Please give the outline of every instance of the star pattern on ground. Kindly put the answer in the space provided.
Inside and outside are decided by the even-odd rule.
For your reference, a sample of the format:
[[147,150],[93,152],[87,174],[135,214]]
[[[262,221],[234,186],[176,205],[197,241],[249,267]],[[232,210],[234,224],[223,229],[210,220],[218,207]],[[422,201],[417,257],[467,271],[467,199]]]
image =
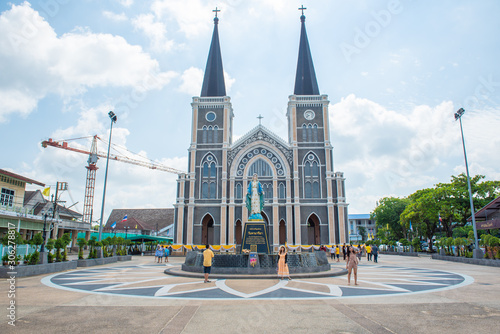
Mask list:
[[200,299],[302,299],[343,298],[398,295],[431,292],[447,289],[456,288],[472,283],[473,279],[467,275],[432,269],[375,265],[360,265],[358,269],[359,275],[357,286],[351,276],[351,286],[347,281],[347,275],[343,276],[287,280],[271,279],[214,279],[204,284],[203,279],[166,275],[164,271],[166,265],[154,265],[136,265],[77,270],[48,276],[42,279],[43,284],[56,288],[89,293],[152,298]]

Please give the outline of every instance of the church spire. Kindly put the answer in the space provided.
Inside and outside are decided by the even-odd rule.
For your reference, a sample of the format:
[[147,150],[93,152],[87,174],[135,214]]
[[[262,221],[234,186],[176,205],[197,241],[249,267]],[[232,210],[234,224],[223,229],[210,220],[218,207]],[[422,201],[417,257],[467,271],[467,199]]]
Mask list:
[[207,62],[205,72],[201,93],[201,97],[225,96],[226,94],[221,54],[219,42],[218,29],[218,20],[217,14],[220,10],[216,9],[212,11],[216,12],[215,13],[213,34]]
[[307,9],[302,6],[299,10],[301,10],[302,14],[300,18],[301,22],[301,30],[298,60],[297,65],[294,95],[320,95],[312,59],[306,32],[304,10]]

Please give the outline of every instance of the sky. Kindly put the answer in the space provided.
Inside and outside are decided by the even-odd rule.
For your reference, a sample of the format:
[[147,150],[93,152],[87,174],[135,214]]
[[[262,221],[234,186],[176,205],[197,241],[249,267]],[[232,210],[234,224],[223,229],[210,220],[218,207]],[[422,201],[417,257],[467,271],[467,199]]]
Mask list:
[[[87,159],[86,155],[53,148],[42,148],[40,142],[49,138],[60,140],[85,138],[69,141],[71,147],[90,150],[90,136],[99,135],[98,150],[106,153],[110,127],[109,110],[114,111],[118,118],[113,127],[111,152],[140,160],[149,159],[166,166],[186,171],[192,119],[191,97],[199,96],[213,28],[213,9],[219,8],[219,32],[227,94],[232,100],[234,115],[234,141],[258,125],[257,115],[263,115],[262,124],[287,142],[286,107],[293,90],[300,32],[300,5],[306,7],[306,27],[320,93],[328,95],[331,141],[334,148],[334,170],[344,172],[349,214],[371,213],[380,199],[387,196],[407,196],[419,189],[431,187],[465,171],[460,125],[453,115],[460,108],[466,109],[462,119],[470,175],[482,174],[489,180],[500,180],[500,47],[498,43],[500,2],[491,0],[407,1],[318,0],[295,3],[285,0],[263,1],[139,0],[41,0],[37,1],[1,1],[0,6],[0,138],[3,144],[0,155],[0,167],[52,186],[52,194],[57,181],[68,183],[69,190],[61,194],[61,200],[81,213],[83,209]],[[176,175],[139,166],[111,161],[108,172],[104,217],[116,208],[172,208],[176,195]],[[100,218],[104,183],[105,159],[99,159],[94,204],[94,221]],[[43,189],[29,184],[28,190]]]

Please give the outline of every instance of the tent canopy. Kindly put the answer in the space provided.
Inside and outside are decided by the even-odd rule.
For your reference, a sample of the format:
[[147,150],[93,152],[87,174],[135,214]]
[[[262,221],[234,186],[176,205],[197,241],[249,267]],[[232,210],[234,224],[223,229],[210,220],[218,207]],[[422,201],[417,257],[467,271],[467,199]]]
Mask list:
[[141,242],[157,241],[171,243],[173,242],[173,238],[162,237],[158,236],[142,235],[128,235],[126,239],[133,241],[143,241]]

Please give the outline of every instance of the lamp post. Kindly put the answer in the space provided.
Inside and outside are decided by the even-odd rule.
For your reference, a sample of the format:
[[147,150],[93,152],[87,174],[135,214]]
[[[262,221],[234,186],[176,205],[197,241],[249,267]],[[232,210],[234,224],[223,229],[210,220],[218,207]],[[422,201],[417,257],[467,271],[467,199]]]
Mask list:
[[110,133],[108,145],[108,150],[107,155],[106,166],[104,184],[103,196],[102,203],[101,214],[99,230],[98,241],[101,241],[102,235],[103,223],[103,219],[105,203],[106,186],[107,180],[108,168],[110,151],[110,147],[112,134],[112,130],[113,124],[117,121],[117,117],[114,113],[114,112],[110,111],[108,114],[111,120]]
[[465,111],[462,107],[454,114],[455,120],[459,120],[461,132],[463,147],[465,162],[467,178],[469,196],[471,213],[473,226],[475,242],[475,248],[473,252],[474,258],[482,258],[483,256],[478,244],[478,238],[475,219],[475,212],[474,208],[471,188],[470,181],[466,151],[462,125],[461,118]]
[[129,227],[127,226],[128,227],[124,227],[124,228],[126,232],[125,240],[126,238],[127,240],[127,235]]

